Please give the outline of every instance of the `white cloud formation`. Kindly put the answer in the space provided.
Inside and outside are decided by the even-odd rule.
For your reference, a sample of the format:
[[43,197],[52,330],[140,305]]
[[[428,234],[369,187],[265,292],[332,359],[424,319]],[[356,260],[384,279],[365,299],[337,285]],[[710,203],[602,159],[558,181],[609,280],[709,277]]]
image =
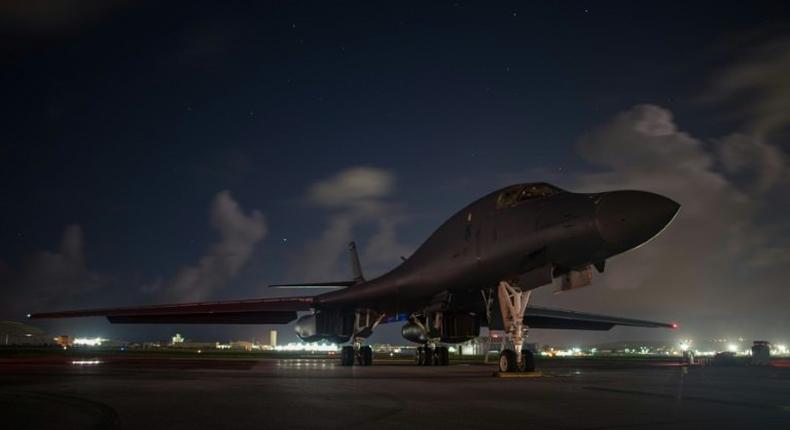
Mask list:
[[[364,225],[373,224],[376,229],[364,246],[360,245],[360,251],[362,262],[366,269],[377,265],[390,267],[399,261],[398,257],[406,253],[406,248],[398,242],[395,233],[395,227],[402,219],[398,207],[386,200],[394,189],[395,178],[391,171],[383,169],[363,166],[349,168],[310,186],[306,196],[308,204],[331,212],[328,224],[318,239],[309,242],[295,263],[290,276],[295,277],[302,277],[306,276],[320,280],[332,278],[343,279],[350,278],[350,264],[347,255],[347,245],[352,239],[356,229]],[[310,282],[315,279],[303,279]]]
[[329,208],[336,207],[363,206],[375,204],[377,199],[387,196],[392,191],[394,184],[394,175],[389,171],[371,167],[353,167],[345,170],[328,179],[313,184],[308,191],[308,200],[315,205]]
[[705,98],[712,102],[724,102],[735,106],[736,115],[747,122],[747,132],[761,137],[765,137],[790,126],[790,79],[786,78],[790,75],[790,39],[780,39],[765,44],[761,44],[745,54],[742,58],[723,69],[713,82],[711,89]]
[[167,300],[194,301],[206,299],[219,290],[225,287],[250,259],[257,243],[263,239],[267,232],[267,226],[261,213],[255,210],[246,215],[228,191],[222,191],[215,196],[212,204],[210,216],[211,224],[220,234],[220,240],[209,247],[207,253],[195,264],[181,268],[174,278],[149,289],[159,290]]
[[740,176],[745,180],[752,183],[755,191],[765,192],[778,183],[787,181],[788,175],[786,171],[787,159],[778,147],[766,143],[763,137],[739,133],[735,133],[717,140],[717,150],[720,161],[727,173]]
[[[582,138],[578,149],[584,159],[599,167],[601,172],[576,176],[574,190],[599,191],[618,189],[635,189],[651,191],[670,197],[682,204],[681,212],[669,228],[648,245],[612,259],[595,287],[543,300],[564,306],[573,305],[583,308],[595,303],[602,307],[622,306],[624,314],[660,317],[673,314],[719,322],[716,328],[736,332],[755,328],[742,324],[743,315],[758,313],[788,320],[781,306],[766,306],[765,295],[777,295],[777,301],[790,298],[779,286],[780,278],[773,276],[787,258],[787,241],[772,247],[767,228],[756,220],[763,202],[759,193],[744,191],[740,185],[727,176],[727,172],[785,162],[782,157],[772,158],[769,151],[742,158],[726,152],[738,150],[748,152],[753,149],[715,147],[678,129],[670,111],[654,105],[639,105],[617,115],[612,120]],[[737,136],[729,136],[727,145],[741,145]],[[675,304],[666,309],[667,298],[674,298]],[[716,170],[721,165],[728,167],[724,172]],[[731,159],[719,160],[717,154]]]
[[[25,262],[20,271],[15,271],[8,265],[0,262],[0,282],[9,293],[8,302],[4,303],[3,311],[9,313],[11,318],[19,318],[27,312],[55,307],[72,306],[77,304],[88,295],[103,291],[109,284],[109,280],[86,268],[83,248],[84,244],[82,228],[78,225],[70,225],[65,228],[58,252],[40,251]],[[35,305],[35,309],[24,309],[24,307]]]

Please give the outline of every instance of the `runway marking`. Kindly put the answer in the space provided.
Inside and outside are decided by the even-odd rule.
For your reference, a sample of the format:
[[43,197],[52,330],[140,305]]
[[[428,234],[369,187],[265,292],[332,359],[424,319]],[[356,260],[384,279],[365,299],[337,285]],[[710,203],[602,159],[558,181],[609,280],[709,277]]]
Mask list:
[[493,376],[501,378],[533,378],[540,377],[544,376],[542,372],[538,371],[534,372],[493,372]]
[[790,406],[786,406],[746,402],[741,402],[689,395],[678,396],[674,394],[661,393],[621,389],[588,386],[584,386],[583,389],[597,391],[625,394],[637,395],[653,397],[671,399],[676,399],[696,401],[726,405],[739,406],[763,409],[779,409],[790,413]]

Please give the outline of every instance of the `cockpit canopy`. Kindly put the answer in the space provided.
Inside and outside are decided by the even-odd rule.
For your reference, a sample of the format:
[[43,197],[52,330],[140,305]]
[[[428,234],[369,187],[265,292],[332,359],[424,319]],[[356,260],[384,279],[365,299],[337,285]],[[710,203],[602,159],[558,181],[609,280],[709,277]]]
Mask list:
[[565,191],[546,183],[529,183],[510,186],[502,191],[497,198],[497,209],[509,208],[517,206],[523,202],[534,199],[546,197],[565,192]]

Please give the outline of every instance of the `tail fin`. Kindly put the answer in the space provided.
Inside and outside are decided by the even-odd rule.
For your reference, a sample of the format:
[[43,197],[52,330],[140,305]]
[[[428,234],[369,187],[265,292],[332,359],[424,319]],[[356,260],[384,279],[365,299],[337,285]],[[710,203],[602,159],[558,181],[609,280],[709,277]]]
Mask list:
[[352,272],[354,277],[353,280],[355,284],[359,284],[365,282],[360,263],[355,242],[353,241],[349,243],[349,248],[351,255]]

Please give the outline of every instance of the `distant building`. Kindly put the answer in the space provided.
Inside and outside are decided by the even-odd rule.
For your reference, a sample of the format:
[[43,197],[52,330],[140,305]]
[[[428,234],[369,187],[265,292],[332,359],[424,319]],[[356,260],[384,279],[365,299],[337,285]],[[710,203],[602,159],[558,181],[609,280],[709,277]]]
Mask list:
[[269,335],[269,346],[274,349],[277,345],[277,330],[273,329],[271,329]]
[[253,349],[253,343],[249,341],[234,341],[230,343],[231,349],[239,350],[250,351]]

